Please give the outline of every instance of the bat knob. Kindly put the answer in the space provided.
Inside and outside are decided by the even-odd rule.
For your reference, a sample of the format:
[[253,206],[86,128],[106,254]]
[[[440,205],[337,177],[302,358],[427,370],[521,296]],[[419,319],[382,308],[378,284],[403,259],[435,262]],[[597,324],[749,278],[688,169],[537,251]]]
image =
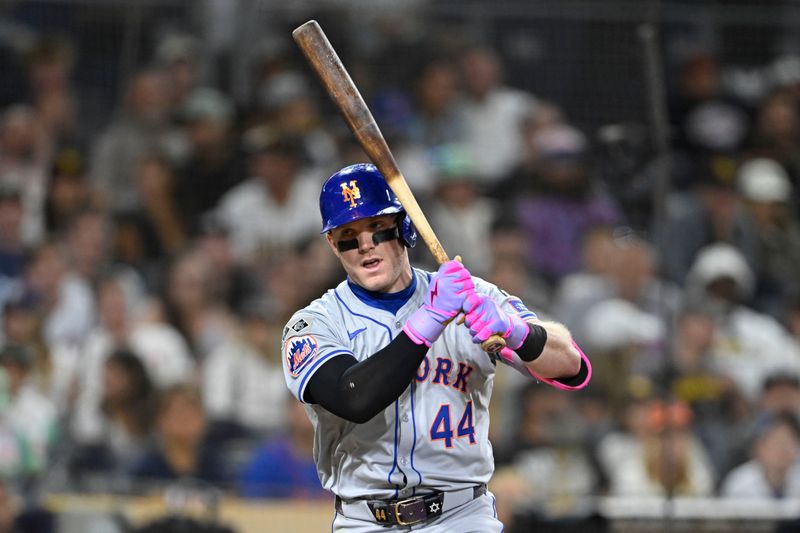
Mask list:
[[490,354],[495,354],[499,353],[502,349],[506,347],[506,343],[504,338],[499,335],[493,335],[480,345],[484,351]]

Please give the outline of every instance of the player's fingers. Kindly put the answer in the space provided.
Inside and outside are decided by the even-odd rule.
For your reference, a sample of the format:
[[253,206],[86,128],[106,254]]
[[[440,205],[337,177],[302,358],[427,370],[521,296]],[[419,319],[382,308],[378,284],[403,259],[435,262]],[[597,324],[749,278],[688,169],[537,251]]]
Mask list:
[[495,334],[490,327],[486,326],[481,328],[478,332],[473,335],[473,343],[480,344],[487,340],[490,337]]
[[466,313],[472,313],[480,304],[483,300],[481,296],[476,293],[470,292],[466,297],[464,301],[463,308]]
[[465,321],[468,327],[471,329],[475,327],[476,323],[483,321],[484,312],[479,308],[474,311],[465,315]]

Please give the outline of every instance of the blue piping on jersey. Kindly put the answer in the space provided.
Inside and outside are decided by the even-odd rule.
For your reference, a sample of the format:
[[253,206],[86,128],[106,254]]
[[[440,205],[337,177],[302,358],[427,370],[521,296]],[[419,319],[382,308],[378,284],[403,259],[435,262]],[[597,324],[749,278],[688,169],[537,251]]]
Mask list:
[[[395,470],[396,469],[402,472],[402,471],[397,464],[397,460],[398,452],[397,454],[398,444],[398,429],[399,409],[399,400],[394,401],[395,411],[395,416],[394,439],[393,461],[393,465],[388,475],[387,480],[388,484],[392,484],[391,478]],[[395,483],[395,498],[399,498],[399,485]]]
[[324,357],[321,357],[313,363],[311,367],[306,371],[299,388],[298,393],[299,398],[302,403],[306,403],[303,399],[305,388],[309,379],[317,368],[334,356],[342,354],[352,354],[352,352],[345,350],[336,350],[326,354]]
[[357,313],[350,309],[341,297],[338,292],[334,288],[334,293],[337,299],[341,304],[351,315],[360,317],[368,320],[372,322],[385,328],[389,335],[390,341],[393,340],[393,336],[391,328],[385,324],[382,323],[369,316]]
[[[417,473],[419,481],[418,485],[422,485],[422,474],[415,468],[414,463],[414,455],[417,435],[416,431],[415,408],[414,396],[415,392],[415,383],[412,378],[411,387],[411,410],[412,418],[413,434],[412,449],[411,447],[410,462],[411,468]],[[415,486],[413,494],[416,495],[416,488]]]
[[[385,328],[389,336],[390,342],[394,339],[393,334],[390,327],[369,316],[354,312],[344,301],[339,294],[337,290],[334,289],[334,293],[337,299],[341,304],[351,315],[361,317]],[[397,439],[398,425],[398,420],[399,400],[395,400],[395,429],[393,451],[393,465],[388,475],[387,480],[389,484],[392,484],[391,477],[396,469],[400,470],[397,464],[397,453],[398,443]],[[395,497],[397,497],[399,493],[399,485],[395,484]]]

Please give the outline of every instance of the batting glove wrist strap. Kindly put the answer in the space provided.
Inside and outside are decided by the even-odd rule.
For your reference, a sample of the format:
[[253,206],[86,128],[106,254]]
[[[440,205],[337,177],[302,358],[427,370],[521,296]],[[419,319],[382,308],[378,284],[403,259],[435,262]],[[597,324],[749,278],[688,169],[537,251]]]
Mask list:
[[415,343],[419,345],[424,344],[429,347],[439,337],[446,326],[447,321],[453,317],[439,312],[435,309],[425,305],[414,312],[408,319],[404,325],[403,330],[410,339]]
[[[502,336],[506,339],[506,343],[507,347],[515,351],[521,347],[529,337],[532,330],[531,325],[515,314],[506,314],[509,319],[510,326]],[[546,332],[545,334],[545,341],[546,339]]]

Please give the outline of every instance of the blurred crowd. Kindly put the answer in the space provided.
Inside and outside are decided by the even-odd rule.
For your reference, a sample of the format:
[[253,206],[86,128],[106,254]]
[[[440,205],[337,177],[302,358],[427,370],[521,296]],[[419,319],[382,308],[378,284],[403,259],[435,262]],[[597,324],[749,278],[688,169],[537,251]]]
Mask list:
[[[384,85],[367,70],[357,72],[371,107],[403,171],[446,250],[461,256],[472,272],[520,297],[541,316],[565,322],[594,363],[595,375],[587,391],[568,394],[499,371],[494,391],[492,435],[498,469],[493,485],[502,517],[569,513],[591,496],[713,496],[775,499],[800,496],[800,82],[775,77],[759,99],[742,99],[724,90],[718,61],[712,54],[695,53],[670,74],[670,155],[646,151],[637,165],[626,150],[630,132],[616,126],[585,132],[559,103],[504,83],[503,59],[494,49],[473,44],[435,48],[415,59],[415,71],[401,84]],[[99,112],[75,76],[76,52],[68,40],[39,36],[17,54],[22,68],[17,97],[0,111],[0,474],[14,493],[31,499],[45,491],[140,493],[188,477],[246,498],[324,498],[311,457],[311,428],[301,406],[286,391],[280,361],[280,333],[289,315],[344,277],[319,231],[318,197],[322,181],[341,166],[367,160],[296,54],[288,43],[254,59],[254,95],[245,103],[208,78],[201,40],[190,34],[166,35],[118,93],[114,113]],[[418,266],[433,267],[431,256],[419,245],[411,255]],[[654,199],[664,171],[672,183],[667,198]]]

